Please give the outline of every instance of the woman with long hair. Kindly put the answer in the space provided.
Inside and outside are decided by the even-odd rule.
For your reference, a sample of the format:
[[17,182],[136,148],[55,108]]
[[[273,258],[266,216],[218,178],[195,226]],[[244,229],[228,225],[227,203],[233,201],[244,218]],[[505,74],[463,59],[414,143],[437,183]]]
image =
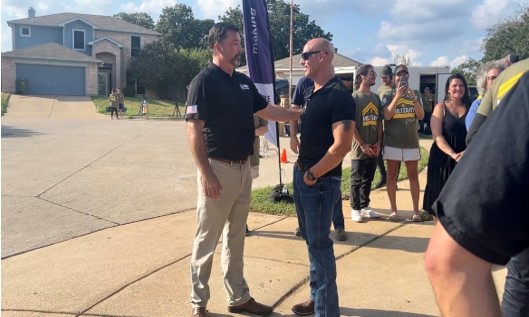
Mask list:
[[445,90],[445,100],[435,106],[431,120],[431,126],[434,143],[432,145],[428,162],[427,179],[423,202],[423,209],[433,216],[436,216],[431,207],[433,203],[439,195],[443,187],[459,160],[462,156],[466,148],[465,138],[467,133],[465,125],[465,119],[470,105],[470,101],[467,82],[463,75],[456,73],[450,76],[447,80]]

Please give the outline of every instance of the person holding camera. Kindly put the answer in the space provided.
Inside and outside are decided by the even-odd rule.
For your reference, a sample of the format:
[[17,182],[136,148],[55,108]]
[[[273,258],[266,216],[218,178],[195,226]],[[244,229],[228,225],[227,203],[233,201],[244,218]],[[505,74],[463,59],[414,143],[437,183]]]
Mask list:
[[384,119],[384,141],[383,156],[387,163],[387,190],[391,208],[391,212],[387,219],[394,221],[399,221],[396,202],[396,178],[400,161],[404,161],[406,168],[409,181],[414,213],[411,219],[413,221],[422,221],[419,212],[419,196],[420,190],[418,176],[418,162],[420,158],[420,154],[419,141],[417,127],[417,120],[422,120],[424,117],[424,110],[420,101],[420,93],[410,88],[408,83],[409,73],[408,69],[406,65],[400,64],[395,69],[395,80],[397,87],[384,95],[382,100]]

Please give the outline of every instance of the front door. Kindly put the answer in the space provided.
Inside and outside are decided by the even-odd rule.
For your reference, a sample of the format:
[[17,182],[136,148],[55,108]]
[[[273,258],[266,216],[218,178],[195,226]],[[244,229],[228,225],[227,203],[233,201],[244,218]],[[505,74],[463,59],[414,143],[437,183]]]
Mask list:
[[100,71],[98,73],[98,95],[108,96],[110,93],[110,72]]

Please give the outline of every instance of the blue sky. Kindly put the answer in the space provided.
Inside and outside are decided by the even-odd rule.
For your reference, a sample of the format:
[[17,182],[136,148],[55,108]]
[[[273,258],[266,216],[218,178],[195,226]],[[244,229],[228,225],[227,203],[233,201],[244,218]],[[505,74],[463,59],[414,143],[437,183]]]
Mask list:
[[[529,6],[529,0],[357,0],[295,0],[302,12],[306,14],[326,31],[333,34],[333,42],[339,53],[361,62],[382,65],[395,62],[395,55],[408,56],[414,65],[455,67],[470,57],[480,59],[483,55],[481,48],[482,40],[486,35],[486,29],[511,16],[522,6]],[[1,6],[1,51],[11,51],[11,29],[6,25],[8,21],[27,17],[27,8],[35,7],[37,16],[66,12],[111,15],[121,12],[147,12],[156,22],[163,8],[180,3],[191,5],[196,18],[211,18],[215,20],[230,7],[242,4],[242,0],[148,0],[142,1],[110,0],[3,0]]]

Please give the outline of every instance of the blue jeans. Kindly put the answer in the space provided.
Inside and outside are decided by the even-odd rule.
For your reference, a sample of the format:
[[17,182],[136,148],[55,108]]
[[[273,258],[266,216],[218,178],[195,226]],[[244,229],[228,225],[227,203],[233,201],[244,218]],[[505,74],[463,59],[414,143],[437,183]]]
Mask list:
[[508,272],[507,273],[503,297],[503,299],[501,304],[504,317],[516,317],[529,316],[529,248],[511,258],[507,265]]
[[332,220],[333,226],[335,230],[340,229],[345,229],[345,226],[343,212],[342,208],[341,189],[340,192],[340,198],[336,203],[334,207]]
[[339,317],[339,304],[336,280],[336,263],[333,248],[333,242],[329,237],[334,207],[341,198],[340,185],[341,177],[329,176],[319,178],[316,184],[311,186],[306,185],[303,180],[304,172],[294,167],[294,198],[301,234],[307,244],[310,264],[310,277],[311,297],[314,301],[315,307],[314,317]]

